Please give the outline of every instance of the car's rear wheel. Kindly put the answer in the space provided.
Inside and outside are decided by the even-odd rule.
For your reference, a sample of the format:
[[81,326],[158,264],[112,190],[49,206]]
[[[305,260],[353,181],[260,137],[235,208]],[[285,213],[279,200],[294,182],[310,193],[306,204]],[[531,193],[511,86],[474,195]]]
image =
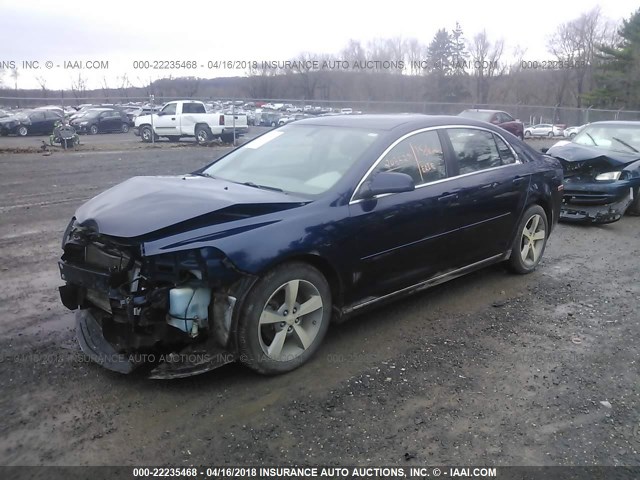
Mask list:
[[26,126],[20,126],[17,131],[18,135],[21,136],[25,136],[28,134],[28,130]]
[[552,138],[554,135],[552,131],[550,132],[546,135],[550,138]]
[[195,131],[195,136],[198,144],[202,145],[206,145],[211,141],[212,135],[208,127],[204,126],[198,126]]
[[635,216],[640,216],[640,200],[639,196],[640,192],[640,188],[638,187],[637,187],[633,189],[633,196],[634,198],[632,202],[629,206],[626,211],[627,214]]
[[330,288],[325,278],[318,270],[307,264],[295,262],[281,265],[268,273],[259,280],[250,292],[239,322],[238,339],[240,358],[243,363],[259,373],[268,374],[275,374],[288,372],[303,364],[315,353],[327,331],[331,316],[332,304]]
[[525,212],[519,224],[512,248],[511,255],[509,261],[509,267],[516,273],[524,274],[532,272],[538,265],[543,255],[546,245],[548,234],[548,223],[546,214],[543,208],[538,205],[532,205]]
[[128,133],[129,131],[129,125],[126,123],[122,123],[121,129],[122,133]]
[[90,126],[89,131],[90,134],[94,135],[98,133],[98,126],[94,124]]

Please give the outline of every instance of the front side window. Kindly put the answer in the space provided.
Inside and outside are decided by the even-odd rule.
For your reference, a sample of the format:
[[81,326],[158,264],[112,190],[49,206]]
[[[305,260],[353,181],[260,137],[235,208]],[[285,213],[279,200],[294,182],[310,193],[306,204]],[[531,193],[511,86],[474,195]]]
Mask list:
[[415,134],[403,140],[396,145],[386,154],[372,174],[374,175],[379,172],[396,172],[408,174],[412,177],[416,186],[446,178],[446,169],[442,147],[436,131],[428,131]]
[[173,103],[169,104],[168,104],[161,110],[167,115],[174,115],[176,114],[176,110],[177,104]]
[[447,131],[459,166],[459,174],[465,174],[496,167],[502,164],[501,158],[496,143],[494,135],[490,132],[483,130],[458,128],[460,129],[450,129]]

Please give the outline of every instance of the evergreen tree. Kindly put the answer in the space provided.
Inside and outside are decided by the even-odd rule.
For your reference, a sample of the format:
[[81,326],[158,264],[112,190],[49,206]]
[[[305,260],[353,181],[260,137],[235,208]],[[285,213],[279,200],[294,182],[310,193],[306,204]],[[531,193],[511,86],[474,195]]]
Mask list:
[[599,61],[596,72],[596,89],[586,98],[596,106],[604,107],[623,108],[631,110],[640,108],[640,8],[627,20],[623,20],[623,26],[618,30],[620,41],[614,46],[602,45],[598,47],[598,53],[597,57]]

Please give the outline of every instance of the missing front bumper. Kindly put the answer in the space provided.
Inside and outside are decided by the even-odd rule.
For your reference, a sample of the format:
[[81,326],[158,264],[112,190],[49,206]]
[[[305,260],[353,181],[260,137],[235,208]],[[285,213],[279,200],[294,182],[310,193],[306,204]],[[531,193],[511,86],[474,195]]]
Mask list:
[[84,309],[76,311],[76,333],[82,351],[94,362],[109,370],[124,374],[130,374],[136,371],[151,379],[170,379],[188,377],[206,372],[235,361],[237,357],[232,353],[224,350],[214,344],[210,341],[195,345],[189,345],[177,352],[161,353],[120,353],[104,337],[101,325],[89,309]]
[[567,222],[578,223],[594,223],[603,224],[612,223],[620,220],[633,200],[633,193],[629,192],[623,199],[611,204],[601,205],[574,205],[570,203],[564,203],[561,208],[560,216],[560,220]]

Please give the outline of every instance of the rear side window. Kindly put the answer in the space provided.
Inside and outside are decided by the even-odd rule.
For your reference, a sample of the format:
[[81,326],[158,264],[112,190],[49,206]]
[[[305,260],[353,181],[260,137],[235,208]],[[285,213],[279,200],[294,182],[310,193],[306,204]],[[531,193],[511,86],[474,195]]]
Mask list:
[[446,178],[446,171],[444,157],[440,141],[436,131],[428,131],[413,135],[403,140],[391,149],[380,162],[374,173],[382,171],[405,173],[412,177],[416,186]]
[[183,110],[182,108],[183,113],[206,113],[206,111],[204,105],[196,103],[184,103],[183,106]]
[[488,131],[473,129],[460,129],[447,129],[447,131],[459,166],[459,174],[465,174],[501,166],[502,162],[494,134]]
[[506,142],[499,137],[494,134],[494,138],[501,158],[502,164],[511,164],[516,162],[516,158],[513,152],[510,147],[506,143]]

